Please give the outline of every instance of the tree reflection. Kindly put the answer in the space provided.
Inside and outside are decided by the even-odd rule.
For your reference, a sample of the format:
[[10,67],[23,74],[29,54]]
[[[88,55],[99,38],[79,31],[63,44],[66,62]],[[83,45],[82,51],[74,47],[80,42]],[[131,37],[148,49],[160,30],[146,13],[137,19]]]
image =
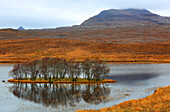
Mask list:
[[106,102],[106,97],[110,94],[110,90],[104,86],[102,85],[96,85],[94,86],[90,85],[86,85],[86,90],[83,91],[82,96],[85,102],[93,104],[99,104],[103,102]]
[[40,103],[46,106],[51,106],[56,108],[60,106],[72,106],[72,107],[76,106],[79,102],[83,100],[87,103],[94,104],[98,104],[107,102],[107,100],[106,100],[110,93],[110,89],[108,88],[103,84],[78,85],[74,84],[27,84],[17,83],[10,87],[10,90],[16,97],[32,101],[36,103]]

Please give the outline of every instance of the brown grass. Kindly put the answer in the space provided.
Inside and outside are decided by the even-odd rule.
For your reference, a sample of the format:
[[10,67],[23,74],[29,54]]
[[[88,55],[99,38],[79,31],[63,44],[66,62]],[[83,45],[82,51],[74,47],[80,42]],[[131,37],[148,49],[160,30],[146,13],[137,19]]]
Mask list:
[[149,43],[138,43],[128,44],[120,43],[122,44],[108,43],[98,43],[86,42],[77,40],[65,39],[18,39],[14,40],[0,40],[0,62],[9,63],[25,62],[31,60],[49,56],[52,57],[62,57],[68,59],[72,59],[77,61],[81,61],[88,58],[93,59],[99,59],[103,61],[114,62],[141,62],[145,63],[156,62],[164,62],[170,63],[170,44],[168,43],[157,44],[153,43],[147,44]]
[[110,79],[106,79],[98,81],[92,80],[90,81],[86,79],[80,78],[77,79],[77,81],[72,81],[72,79],[70,78],[66,78],[55,81],[56,80],[50,80],[52,81],[41,79],[41,81],[38,77],[36,80],[32,80],[28,79],[27,80],[23,79],[22,80],[14,79],[9,79],[8,82],[15,83],[67,83],[65,84],[71,83],[80,84],[78,83],[82,84],[86,84],[97,83],[113,83],[117,82],[117,81]]
[[115,106],[107,108],[105,108],[98,110],[80,110],[76,112],[170,112],[170,86],[166,87],[164,87],[157,89],[155,93],[143,99],[135,100],[126,101]]
[[[95,28],[87,29],[79,28],[75,29],[70,27],[71,28],[61,28],[46,30],[30,30],[22,31],[10,29],[6,29],[0,30],[0,63],[15,63],[28,61],[36,58],[40,58],[48,56],[59,57],[63,57],[67,59],[73,59],[79,61],[83,60],[87,58],[91,58],[92,59],[97,58],[104,61],[117,62],[126,62],[159,63],[170,63],[170,26],[156,25],[146,25],[142,26],[123,27],[115,28],[101,28],[97,29]],[[59,39],[51,39],[53,38],[61,38]]]
[[80,40],[91,42],[95,42],[98,43],[110,41],[114,43],[134,43],[138,42],[145,43],[166,43],[169,41],[170,43],[170,26],[158,25],[146,25],[142,26],[138,25],[140,26],[123,27],[111,28],[98,28],[100,29],[94,28],[87,29],[83,28],[76,28],[78,29],[72,28],[60,28],[48,30],[28,30],[24,31],[9,29],[0,30],[0,39],[12,39],[31,38],[67,38],[71,39]]

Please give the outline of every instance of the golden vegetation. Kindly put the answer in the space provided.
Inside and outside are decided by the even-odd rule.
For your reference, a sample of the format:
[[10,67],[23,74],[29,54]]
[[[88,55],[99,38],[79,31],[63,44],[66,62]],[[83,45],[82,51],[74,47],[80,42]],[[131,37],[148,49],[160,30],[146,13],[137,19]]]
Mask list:
[[49,29],[43,30],[25,30],[23,31],[11,29],[5,29],[1,30],[0,28],[0,39],[19,39],[24,38],[22,39],[39,38],[59,38],[63,39],[64,38],[73,39],[91,42],[95,42],[98,43],[110,41],[114,43],[134,43],[138,42],[145,43],[165,43],[170,42],[170,26],[158,25],[146,25],[142,26],[138,25],[140,26],[123,27],[111,28],[86,28],[74,28],[70,27],[66,28],[61,28],[53,29],[47,30]]
[[15,83],[65,83],[69,84],[67,83],[82,84],[97,83],[97,84],[100,83],[114,83],[117,81],[110,79],[106,79],[98,81],[92,80],[89,81],[88,79],[78,78],[77,81],[72,81],[72,78],[57,79],[59,80],[57,81],[56,81],[52,79],[49,81],[50,80],[41,79],[37,78],[36,80],[32,80],[28,79],[27,80],[23,79],[21,80],[13,79],[9,79],[8,82]]
[[[23,62],[35,59],[49,56],[61,58],[61,57],[65,58],[69,60],[72,59],[77,61],[81,61],[87,58],[89,59],[93,59],[97,58],[104,61],[119,62],[141,62],[145,63],[152,62],[164,62],[170,63],[170,26],[149,25],[140,26],[125,27],[111,28],[77,28],[63,28],[40,30],[27,30],[23,31],[11,29],[0,29],[0,62],[9,63]],[[53,38],[61,38],[59,39],[51,39]]]
[[76,112],[169,112],[170,110],[170,86],[167,87],[165,87],[157,89],[155,93],[143,99],[135,100],[126,101],[115,106],[107,108],[105,108],[98,110],[80,110]]
[[117,62],[142,62],[146,63],[151,62],[165,62],[169,63],[170,61],[170,46],[169,42],[165,43],[159,43],[161,44],[155,43],[133,43],[129,44],[123,43],[98,43],[86,42],[77,40],[67,39],[17,39],[15,40],[0,40],[0,61],[1,63],[6,62],[12,63],[12,62],[16,63],[17,62],[24,62],[49,56],[52,57],[64,58],[68,60],[72,59],[73,60],[77,61],[81,61],[88,58],[89,59],[96,59],[96,58],[104,61]]

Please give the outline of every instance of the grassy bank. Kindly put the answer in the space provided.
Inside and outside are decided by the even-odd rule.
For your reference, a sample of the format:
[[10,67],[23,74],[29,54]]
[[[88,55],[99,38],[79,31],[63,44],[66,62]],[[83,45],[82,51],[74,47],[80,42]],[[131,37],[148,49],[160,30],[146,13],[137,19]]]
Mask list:
[[30,78],[27,79],[27,81],[24,77],[23,79],[18,80],[20,79],[9,79],[8,82],[15,83],[80,83],[84,84],[89,83],[113,83],[117,82],[117,81],[110,79],[99,80],[99,81],[94,80],[90,80],[90,81],[87,79],[79,78],[75,81],[72,81],[72,78],[61,78],[63,79],[59,78],[58,80],[52,80],[54,79],[48,80],[44,80],[44,78],[38,78],[35,80],[30,80]]
[[163,87],[156,90],[155,93],[145,98],[137,100],[134,100],[126,101],[115,106],[107,108],[105,108],[98,110],[79,110],[76,112],[147,112],[145,111],[150,112],[170,112],[170,86],[166,87]]

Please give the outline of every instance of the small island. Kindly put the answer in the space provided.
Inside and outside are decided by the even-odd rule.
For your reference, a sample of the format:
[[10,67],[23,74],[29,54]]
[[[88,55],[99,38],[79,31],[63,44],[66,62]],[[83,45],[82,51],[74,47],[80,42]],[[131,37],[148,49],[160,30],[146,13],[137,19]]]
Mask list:
[[45,57],[45,58],[34,60],[27,63],[16,64],[14,65],[12,70],[9,73],[9,75],[13,77],[13,79],[9,79],[8,82],[15,83],[78,83],[82,84],[95,83],[114,83],[117,81],[110,79],[105,79],[108,74],[109,74],[110,70],[107,66],[106,66],[99,60],[91,60],[87,59],[81,62],[73,61],[71,60],[67,61],[67,60],[63,58],[49,57]]

